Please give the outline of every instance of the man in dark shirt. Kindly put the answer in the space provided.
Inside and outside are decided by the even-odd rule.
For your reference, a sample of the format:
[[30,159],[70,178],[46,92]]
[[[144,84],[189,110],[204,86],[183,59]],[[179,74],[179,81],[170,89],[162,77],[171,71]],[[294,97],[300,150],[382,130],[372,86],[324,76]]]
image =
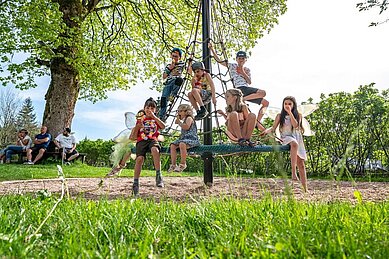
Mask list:
[[[51,135],[47,132],[47,128],[46,126],[42,126],[40,130],[41,132],[42,133],[35,135],[34,145],[33,147],[27,150],[27,157],[28,161],[25,164],[33,165],[34,164],[39,160],[41,159],[47,148],[51,140]],[[35,157],[34,161],[31,161],[33,152],[38,152],[37,156]]]

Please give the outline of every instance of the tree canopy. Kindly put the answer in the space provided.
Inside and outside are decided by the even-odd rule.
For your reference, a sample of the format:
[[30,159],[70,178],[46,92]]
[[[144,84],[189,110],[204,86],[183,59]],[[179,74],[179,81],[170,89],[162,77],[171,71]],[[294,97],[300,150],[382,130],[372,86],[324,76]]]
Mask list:
[[[149,79],[160,79],[160,65],[164,64],[171,47],[177,46],[185,49],[191,34],[200,1],[183,0],[179,1],[137,0],[128,1],[120,0],[17,0],[10,1],[3,0],[0,4],[0,35],[3,41],[0,47],[1,73],[0,81],[5,85],[12,84],[21,89],[36,87],[35,78],[44,75],[52,75],[51,63],[62,57],[65,62],[77,71],[77,76],[80,83],[80,91],[78,97],[95,101],[105,97],[107,91],[119,89],[129,89],[132,84]],[[213,2],[216,17],[227,48],[231,52],[241,48],[251,48],[262,35],[270,30],[277,22],[277,18],[286,11],[285,0],[262,1],[258,0],[221,0]]]

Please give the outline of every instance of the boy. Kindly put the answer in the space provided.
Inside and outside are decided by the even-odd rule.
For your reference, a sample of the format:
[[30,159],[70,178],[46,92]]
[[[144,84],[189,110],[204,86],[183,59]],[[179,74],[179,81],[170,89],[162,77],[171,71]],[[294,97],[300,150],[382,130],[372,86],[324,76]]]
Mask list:
[[181,48],[173,48],[171,52],[171,56],[172,62],[165,67],[163,74],[163,78],[165,81],[160,102],[160,108],[158,116],[163,122],[167,119],[166,113],[168,98],[177,96],[180,88],[183,83],[182,75],[185,65],[185,63],[181,60],[182,52]]
[[244,97],[244,101],[249,101],[257,104],[262,105],[258,113],[257,120],[257,124],[258,129],[265,130],[265,129],[260,122],[265,112],[267,107],[269,106],[269,102],[263,98],[266,96],[266,92],[263,90],[247,86],[251,83],[251,76],[250,69],[243,66],[247,60],[246,52],[242,51],[238,51],[236,57],[237,63],[229,63],[220,59],[214,49],[211,43],[209,43],[208,46],[212,53],[216,61],[229,69],[231,76],[233,80],[234,87],[240,89],[242,92]]
[[209,73],[206,72],[203,62],[194,62],[191,67],[194,74],[191,82],[192,88],[191,92],[188,93],[188,97],[191,104],[196,111],[195,120],[199,120],[203,119],[208,115],[208,111],[206,110],[205,105],[207,103],[212,99],[214,106],[216,106],[216,100],[215,89],[213,81]]
[[164,129],[165,127],[164,123],[155,115],[157,104],[153,98],[149,98],[145,103],[143,113],[139,116],[137,116],[137,120],[136,125],[133,129],[131,133],[130,139],[137,139],[136,148],[136,158],[134,172],[133,193],[136,197],[139,192],[139,179],[142,167],[145,159],[146,153],[150,152],[153,158],[154,165],[156,172],[156,187],[164,187],[163,179],[161,172],[160,149],[161,147],[157,139],[159,134],[159,129]]

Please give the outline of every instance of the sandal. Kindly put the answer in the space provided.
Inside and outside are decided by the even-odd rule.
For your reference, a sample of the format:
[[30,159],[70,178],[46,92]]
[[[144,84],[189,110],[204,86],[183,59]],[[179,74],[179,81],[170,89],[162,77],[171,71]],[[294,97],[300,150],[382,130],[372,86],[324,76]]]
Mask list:
[[169,173],[175,171],[175,170],[177,167],[177,165],[175,165],[171,164],[168,170]]
[[248,146],[248,144],[246,140],[247,139],[242,138],[238,140],[238,145],[243,146],[241,147]]
[[180,164],[175,168],[174,172],[181,172],[187,168],[187,165],[185,164]]
[[254,147],[258,144],[255,142],[253,142],[249,139],[246,140],[246,141],[248,145],[248,146],[253,147]]

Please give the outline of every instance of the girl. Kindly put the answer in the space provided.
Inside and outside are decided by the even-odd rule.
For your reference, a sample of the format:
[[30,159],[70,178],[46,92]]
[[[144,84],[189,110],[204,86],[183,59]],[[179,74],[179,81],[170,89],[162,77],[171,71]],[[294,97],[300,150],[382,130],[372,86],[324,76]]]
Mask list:
[[290,153],[292,176],[292,180],[298,180],[296,172],[296,165],[298,168],[300,178],[304,191],[307,191],[306,168],[305,169],[306,151],[304,145],[302,134],[304,130],[302,126],[302,116],[297,110],[297,105],[296,100],[293,96],[288,96],[284,98],[282,111],[276,117],[272,127],[266,130],[265,130],[263,134],[267,134],[273,132],[278,126],[281,134],[282,144],[287,145],[285,144],[290,144]]
[[227,90],[225,95],[227,107],[226,108],[226,113],[218,109],[219,114],[223,115],[226,120],[227,130],[227,134],[230,139],[235,142],[242,146],[255,146],[255,143],[250,141],[256,122],[256,117],[254,113],[249,112],[247,105],[243,102],[243,93],[238,89],[233,89]]
[[211,97],[214,105],[216,105],[216,100],[215,89],[214,84],[211,77],[205,70],[204,66],[202,62],[194,62],[192,65],[192,71],[194,72],[194,76],[191,82],[192,86],[192,90],[188,94],[189,100],[192,106],[193,106],[197,113],[194,120],[200,120],[204,118],[208,115],[208,111],[205,109],[204,102],[208,103]]
[[[195,122],[193,118],[193,109],[190,105],[186,104],[180,104],[177,111],[178,112],[175,123],[181,127],[181,134],[180,138],[175,141],[170,145],[171,159],[171,164],[167,172],[181,172],[186,169],[187,165],[186,166],[187,149],[192,147],[199,146],[200,144],[197,133],[197,127]],[[178,166],[176,165],[177,153],[177,148],[181,149],[180,150],[181,161]]]

